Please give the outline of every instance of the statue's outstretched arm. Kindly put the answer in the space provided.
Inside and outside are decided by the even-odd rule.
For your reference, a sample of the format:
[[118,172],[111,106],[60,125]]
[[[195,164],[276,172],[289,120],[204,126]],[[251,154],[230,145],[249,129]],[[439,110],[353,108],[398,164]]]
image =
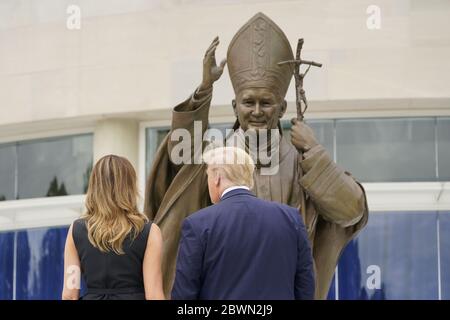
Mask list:
[[[190,135],[191,141],[191,155],[197,154],[194,142],[202,139],[204,134],[208,127],[209,108],[211,103],[213,87],[213,83],[219,79],[223,73],[226,62],[225,58],[218,66],[216,63],[215,53],[216,49],[219,44],[219,39],[216,37],[206,51],[203,60],[203,75],[201,84],[189,98],[175,107],[173,111],[171,130],[170,134],[179,129],[187,130],[185,133]],[[176,138],[173,142],[169,136],[168,143],[168,151],[170,156],[174,147],[180,142]],[[195,134],[201,135],[199,139],[194,139]]]

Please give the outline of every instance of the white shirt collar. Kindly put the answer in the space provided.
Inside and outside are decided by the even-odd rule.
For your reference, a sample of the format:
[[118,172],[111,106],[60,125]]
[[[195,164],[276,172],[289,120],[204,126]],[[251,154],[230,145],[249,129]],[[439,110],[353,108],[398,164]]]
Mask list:
[[247,186],[231,186],[233,187],[229,187],[224,190],[220,197],[221,200],[225,194],[233,190],[240,189],[250,190],[249,189]]

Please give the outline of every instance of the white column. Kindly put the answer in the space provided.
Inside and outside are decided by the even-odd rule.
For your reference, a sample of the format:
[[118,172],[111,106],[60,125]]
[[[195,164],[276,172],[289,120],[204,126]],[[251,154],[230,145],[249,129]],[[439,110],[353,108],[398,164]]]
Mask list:
[[94,163],[103,156],[109,154],[113,154],[125,157],[131,162],[137,172],[138,170],[139,128],[137,120],[123,119],[108,119],[97,121],[94,132]]

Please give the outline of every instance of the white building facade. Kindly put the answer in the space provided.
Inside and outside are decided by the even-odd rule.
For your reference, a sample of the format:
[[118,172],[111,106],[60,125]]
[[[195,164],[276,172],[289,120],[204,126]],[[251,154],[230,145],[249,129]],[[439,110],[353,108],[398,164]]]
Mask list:
[[[305,38],[303,58],[323,62],[323,68],[309,71],[305,84],[310,106],[305,118],[335,160],[365,185],[370,211],[369,224],[356,240],[352,241],[342,255],[329,295],[329,299],[450,299],[450,60],[450,2],[409,0],[387,1],[351,0],[347,1],[203,0],[45,0],[1,0],[0,8],[0,299],[59,299],[62,286],[62,254],[68,225],[81,214],[89,175],[93,163],[103,155],[113,153],[127,157],[137,168],[142,195],[147,174],[159,143],[170,125],[172,107],[189,96],[200,82],[204,52],[217,34],[221,42],[216,54],[219,61],[225,56],[228,44],[237,30],[257,12],[264,12],[281,27],[295,48],[298,38]],[[212,126],[223,128],[235,122],[231,107],[233,91],[226,71],[215,85],[210,116]],[[283,123],[288,131],[290,117],[295,117],[295,97],[292,84],[288,96],[288,111]]]

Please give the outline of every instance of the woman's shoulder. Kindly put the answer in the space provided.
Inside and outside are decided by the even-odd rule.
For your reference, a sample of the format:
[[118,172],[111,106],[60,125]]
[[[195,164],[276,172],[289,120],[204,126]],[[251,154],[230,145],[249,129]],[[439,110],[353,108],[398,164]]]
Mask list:
[[74,238],[74,239],[78,237],[81,234],[85,233],[86,229],[87,231],[86,223],[86,219],[82,217],[79,218],[73,221],[71,228],[72,228],[72,235]]
[[161,234],[161,232],[159,228],[153,221],[149,220],[147,220],[141,233],[141,236],[147,245],[150,238],[152,238]]
[[149,223],[150,228],[149,229],[149,233],[147,233],[146,242],[146,248],[152,248],[152,250],[156,248],[158,248],[162,246],[162,234],[160,229],[157,224],[153,223]]
[[71,228],[71,234],[75,245],[77,249],[77,251],[84,242],[83,239],[85,238],[87,230],[86,225],[86,220],[82,217],[73,221],[73,222],[69,230],[69,232]]
[[72,224],[73,228],[85,227],[86,225],[86,219],[84,217],[80,217],[80,218],[74,220]]
[[160,236],[161,238],[161,231],[157,224],[154,223],[150,221],[148,224],[148,229],[147,238],[150,239],[158,239]]
[[152,227],[153,222],[150,220],[146,220],[146,221],[143,228],[141,233],[143,234],[144,238],[147,238],[149,234]]

